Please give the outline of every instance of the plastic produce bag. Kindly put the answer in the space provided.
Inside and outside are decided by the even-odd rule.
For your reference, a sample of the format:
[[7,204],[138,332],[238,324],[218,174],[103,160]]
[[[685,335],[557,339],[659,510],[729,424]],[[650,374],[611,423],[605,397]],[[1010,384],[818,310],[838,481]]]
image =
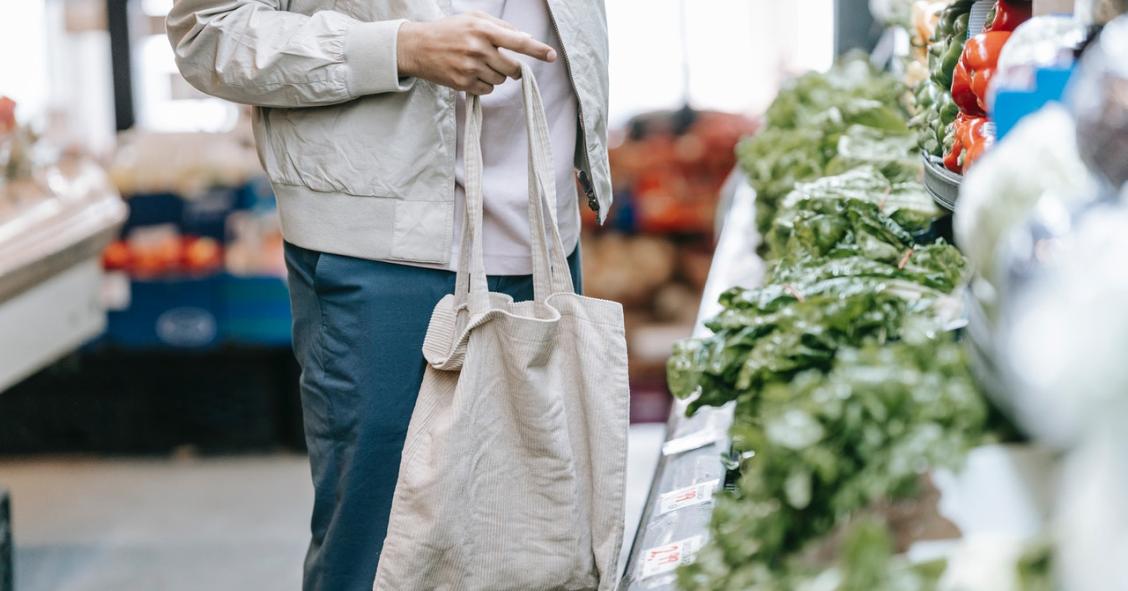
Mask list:
[[1088,30],[1073,17],[1054,15],[1034,17],[1017,28],[1002,49],[989,90],[989,103],[993,105],[995,93],[1001,89],[1030,89],[1035,83],[1035,75],[1038,68],[1062,68],[1070,66],[1075,61],[1075,50],[1085,42]]
[[1115,416],[1119,425],[1128,420],[1128,366],[1124,362],[1124,351],[1128,351],[1128,257],[1128,209],[1118,203],[1100,202],[1074,212],[1047,212],[1028,228],[1015,232],[1005,250],[1010,275],[1017,275],[1025,267],[1021,289],[1007,289],[1000,326],[999,351],[1003,353],[1002,368],[1010,385],[1008,390],[1020,398],[1013,404],[1027,430],[1064,449],[1086,434],[1089,424]]
[[1105,24],[1128,11],[1128,0],[1076,0],[1074,9],[1076,18],[1084,24],[1097,26]]
[[962,186],[953,221],[956,240],[981,275],[992,283],[997,283],[996,252],[1000,241],[1010,229],[1026,219],[1027,215],[1043,197],[1067,203],[1093,198],[1097,188],[1078,155],[1075,130],[1068,114],[1060,105],[1051,104],[1023,121],[970,171]]
[[1067,98],[1077,125],[1077,136],[1082,158],[1115,192],[1128,181],[1128,16],[1122,16],[1105,26],[1097,42],[1086,51],[1068,90]]

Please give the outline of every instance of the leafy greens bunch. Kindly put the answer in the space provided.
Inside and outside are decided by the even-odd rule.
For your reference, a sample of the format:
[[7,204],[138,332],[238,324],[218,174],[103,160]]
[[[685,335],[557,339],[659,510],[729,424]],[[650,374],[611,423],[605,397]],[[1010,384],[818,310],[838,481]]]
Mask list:
[[920,242],[940,214],[919,182],[919,153],[900,102],[905,92],[897,81],[856,58],[847,58],[826,74],[805,75],[783,90],[768,112],[764,129],[737,147],[740,161],[757,193],[757,220],[770,264],[764,285],[757,289],[734,288],[721,295],[722,312],[706,323],[713,335],[678,343],[668,363],[668,383],[675,396],[692,399],[688,411],[735,402],[732,442],[742,459],[736,490],[717,496],[710,541],[692,564],[679,570],[679,587],[687,591],[863,591],[930,591],[939,577],[936,569],[911,565],[894,554],[888,531],[880,519],[851,525],[840,549],[840,563],[812,562],[810,550],[877,505],[912,497],[928,469],[960,463],[967,450],[988,437],[988,408],[971,381],[962,350],[948,331],[967,269],[965,257],[944,241]]
[[941,240],[925,245],[914,244],[909,234],[891,219],[881,215],[874,204],[852,201],[806,201],[795,211],[787,240],[778,250],[781,256],[772,263],[768,276],[769,284],[806,285],[834,278],[851,278],[859,282],[875,279],[914,283],[941,293],[951,293],[965,281],[966,260],[957,249]]
[[668,384],[676,397],[696,397],[690,404],[691,413],[705,405],[719,406],[736,399],[737,413],[754,416],[759,392],[770,383],[788,383],[797,373],[811,368],[828,370],[839,348],[899,339],[911,317],[935,320],[937,330],[946,322],[940,304],[962,281],[966,268],[965,259],[951,246],[942,242],[918,247],[910,234],[869,201],[814,199],[803,201],[791,217],[787,240],[777,247],[780,257],[771,264],[766,286],[756,289],[734,288],[721,295],[722,312],[706,323],[713,335],[679,342],[667,364]]
[[908,115],[901,102],[907,94],[902,84],[893,77],[875,70],[864,56],[852,55],[844,58],[828,73],[811,73],[798,78],[782,90],[767,112],[763,129],[737,146],[737,155],[743,169],[757,192],[757,219],[762,233],[768,229],[779,201],[791,191],[797,183],[844,171],[861,164],[875,164],[899,180],[916,176],[920,166],[914,159],[916,141],[908,127]]
[[927,577],[892,559],[888,542],[877,540],[878,554],[864,561],[850,552],[874,552],[874,540],[847,541],[841,554],[849,560],[837,567],[814,563],[802,552],[867,507],[913,496],[927,468],[957,464],[969,448],[982,443],[989,410],[970,377],[962,349],[948,332],[933,338],[887,344],[873,343],[839,352],[829,373],[815,370],[799,373],[789,384],[775,383],[764,387],[754,415],[739,416],[732,433],[738,449],[752,450],[742,462],[742,472],[734,493],[718,497],[712,525],[712,539],[693,563],[679,571],[679,588],[688,591],[772,591],[803,588],[799,582],[822,578],[838,583],[819,588],[846,591],[866,589],[927,589]]

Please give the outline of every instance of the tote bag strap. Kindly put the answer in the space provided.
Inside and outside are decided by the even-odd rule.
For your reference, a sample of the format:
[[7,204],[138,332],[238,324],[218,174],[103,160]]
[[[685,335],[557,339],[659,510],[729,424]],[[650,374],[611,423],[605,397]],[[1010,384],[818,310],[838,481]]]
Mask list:
[[484,266],[483,243],[481,235],[483,231],[483,160],[481,150],[482,109],[479,98],[473,95],[468,102],[464,134],[464,177],[465,201],[459,264],[457,268],[455,295],[457,308],[467,303],[472,312],[483,311],[489,307],[488,288]]
[[534,75],[526,64],[522,64],[522,84],[529,152],[529,199],[528,208],[534,279],[534,290],[542,290],[534,298],[543,302],[550,294],[563,292],[574,293],[574,288],[559,230],[557,215],[556,179],[553,164],[550,135],[542,98]]
[[[543,302],[554,293],[562,292],[573,293],[574,289],[556,219],[555,175],[552,166],[551,143],[542,99],[532,71],[527,65],[522,64],[522,91],[528,140],[529,166],[528,210],[533,268],[534,300]],[[466,304],[472,314],[486,310],[489,306],[482,242],[483,207],[481,134],[482,112],[479,96],[471,96],[468,101],[464,141],[464,164],[466,203],[455,295],[457,305]]]

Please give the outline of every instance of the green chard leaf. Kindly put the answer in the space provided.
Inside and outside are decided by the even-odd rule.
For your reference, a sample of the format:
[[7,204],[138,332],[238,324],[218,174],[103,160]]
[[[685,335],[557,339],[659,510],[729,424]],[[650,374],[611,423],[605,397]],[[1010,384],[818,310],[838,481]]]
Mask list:
[[713,537],[696,562],[679,571],[679,582],[685,590],[796,589],[817,577],[838,581],[831,589],[846,590],[881,589],[928,590],[939,573],[916,568],[892,556],[891,543],[882,524],[862,522],[851,527],[842,546],[839,563],[826,570],[798,559],[802,551],[873,504],[913,496],[923,473],[940,466],[958,467],[969,449],[985,441],[988,410],[968,372],[963,350],[947,332],[931,340],[919,342],[876,343],[839,350],[828,372],[806,371],[787,382],[766,386],[754,412],[739,408],[732,436],[739,449],[749,449],[736,490],[719,496],[713,520]]

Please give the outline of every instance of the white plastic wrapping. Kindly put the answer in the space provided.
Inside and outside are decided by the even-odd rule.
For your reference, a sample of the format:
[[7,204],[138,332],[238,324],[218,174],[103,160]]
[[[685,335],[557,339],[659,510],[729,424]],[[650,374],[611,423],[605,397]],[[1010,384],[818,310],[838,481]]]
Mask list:
[[1116,191],[1128,181],[1128,16],[1122,16],[1106,25],[1097,41],[1085,51],[1068,90],[1067,98],[1077,125],[1078,144],[1084,161],[1108,183],[1108,190]]
[[1063,475],[1059,514],[1055,529],[1057,541],[1054,559],[1061,589],[1072,591],[1128,591],[1128,563],[1124,559],[1128,550],[1128,504],[1124,503],[1124,492],[1128,487],[1128,443],[1121,423],[1111,421],[1091,428],[1085,444],[1068,457]]
[[1043,198],[1055,199],[1066,203],[1091,198],[1096,191],[1096,187],[1077,154],[1073,124],[1065,110],[1059,105],[1051,104],[1035,114],[1024,119],[1007,137],[984,156],[965,178],[955,210],[954,227],[956,242],[969,257],[979,273],[993,284],[997,278],[996,263],[998,245],[1007,232],[1025,219],[1032,208]]
[[1074,11],[1079,21],[1086,25],[1102,25],[1112,20],[1121,14],[1128,12],[1128,0],[1075,0]]
[[1017,27],[1009,38],[1001,51],[997,65],[997,74],[1003,71],[1022,66],[1067,66],[1074,61],[1073,51],[1085,40],[1085,27],[1075,19],[1068,16],[1054,15],[1034,17]]
[[1035,434],[1061,448],[1069,448],[1086,435],[1090,425],[1115,415],[1120,425],[1128,421],[1128,366],[1123,359],[1128,347],[1128,257],[1128,209],[1116,203],[1102,203],[1044,225],[1059,227],[1060,233],[1017,232],[1015,251],[1027,251],[1034,269],[1020,289],[1009,290],[998,349],[1003,353],[1003,364],[1025,426]]

